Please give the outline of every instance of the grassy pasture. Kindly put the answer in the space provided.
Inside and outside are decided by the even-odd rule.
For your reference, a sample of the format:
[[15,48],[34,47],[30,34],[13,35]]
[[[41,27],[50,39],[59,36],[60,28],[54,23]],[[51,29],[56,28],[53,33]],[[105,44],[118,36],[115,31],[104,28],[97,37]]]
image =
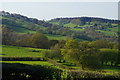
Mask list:
[[118,27],[113,27],[115,28],[107,28],[108,32],[109,30],[114,32],[118,32]]
[[10,28],[18,33],[22,33],[20,34],[25,33],[36,33],[36,31],[29,30],[24,28],[12,26],[10,26]]
[[77,31],[84,31],[84,29],[74,28],[73,28],[70,30]]
[[113,49],[101,48],[100,51],[113,51],[118,52],[118,50],[117,49]]
[[110,66],[103,66],[102,70],[110,72],[120,72],[120,67]]
[[59,25],[61,23],[57,22],[50,22],[48,23]]
[[35,65],[48,66],[52,66],[52,64],[46,61],[2,61],[2,63],[18,63],[31,65]]
[[39,57],[40,55],[40,57],[44,56],[44,53],[49,50],[45,49],[41,49],[31,48],[21,47],[13,46],[9,46],[3,45],[2,48],[2,52],[0,56],[7,57]]
[[63,70],[64,69],[58,66],[53,66],[55,65],[46,61],[0,61],[0,63],[9,63],[16,64],[14,63],[25,64],[35,66],[44,66],[51,67]]
[[76,26],[78,26],[78,25],[70,23],[66,24],[65,23],[64,27],[68,27],[73,28]]

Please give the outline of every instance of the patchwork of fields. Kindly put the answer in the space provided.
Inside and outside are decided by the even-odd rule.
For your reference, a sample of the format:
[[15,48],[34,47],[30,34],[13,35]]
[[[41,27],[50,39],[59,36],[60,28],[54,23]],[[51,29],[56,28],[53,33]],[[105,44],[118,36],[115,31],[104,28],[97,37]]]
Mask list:
[[[23,47],[9,46],[3,45],[2,48],[2,53],[0,53],[1,55],[0,56],[3,57],[24,57],[22,58],[27,57],[38,57],[36,58],[40,57],[44,57],[45,52],[50,50],[46,49],[41,49],[31,48]],[[2,63],[18,63],[31,65],[35,65],[50,66],[54,66],[56,64],[57,63],[57,64],[60,64],[76,70],[77,68],[77,70],[81,70],[81,67],[68,63],[58,63],[57,62],[57,61],[54,62],[56,62],[55,64],[53,63],[53,64],[48,61],[2,61]],[[120,71],[120,68],[118,67],[104,66],[102,70],[110,72],[116,72]],[[101,49],[104,50],[106,49]],[[58,66],[57,67],[58,69]]]

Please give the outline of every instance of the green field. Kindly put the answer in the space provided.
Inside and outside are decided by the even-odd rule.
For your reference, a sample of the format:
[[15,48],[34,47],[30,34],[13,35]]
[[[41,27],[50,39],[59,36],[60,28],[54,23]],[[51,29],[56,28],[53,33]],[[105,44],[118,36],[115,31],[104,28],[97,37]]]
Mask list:
[[35,65],[48,66],[52,66],[52,64],[46,61],[2,61],[2,63],[18,63],[31,65]]
[[61,23],[57,22],[50,22],[48,23],[59,25]]
[[103,66],[103,69],[102,70],[110,72],[120,72],[120,67],[107,66]]
[[12,26],[9,27],[13,29],[12,30],[16,31],[18,33],[22,33],[20,34],[27,33],[36,33],[36,31],[29,30],[24,28]]
[[84,31],[84,29],[74,28],[73,28],[70,30],[77,31]]
[[31,48],[21,47],[13,46],[9,46],[3,45],[2,48],[2,52],[1,54],[0,52],[1,56],[6,57],[39,57],[40,55],[40,57],[44,56],[44,53],[49,50],[45,49],[41,49]]
[[73,28],[76,26],[78,26],[78,25],[70,23],[66,24],[65,23],[64,27],[68,27]]
[[53,40],[66,40],[68,38],[65,36],[57,35],[45,34],[48,38],[48,39]]
[[108,31],[118,32],[118,27],[113,27],[115,28],[107,28]]
[[[19,19],[14,18],[10,17],[12,18],[2,17],[2,19],[6,19],[11,21],[15,20],[15,23],[21,26],[14,26],[16,25],[12,26],[9,25],[10,29],[11,29],[16,32],[19,33],[36,33],[36,31],[28,29],[30,27],[34,27],[42,29],[44,29],[44,27],[40,25],[33,23],[35,24],[25,21],[23,21]],[[0,19],[1,19],[1,18],[0,17]]]
[[97,30],[95,31],[100,31],[102,33],[106,35],[113,36],[117,36],[117,33],[116,32],[108,31],[101,30]]

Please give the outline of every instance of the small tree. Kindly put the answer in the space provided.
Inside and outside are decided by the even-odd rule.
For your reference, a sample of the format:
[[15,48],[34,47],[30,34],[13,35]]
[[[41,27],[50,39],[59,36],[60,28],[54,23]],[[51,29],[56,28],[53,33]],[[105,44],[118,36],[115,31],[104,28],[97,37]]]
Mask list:
[[79,54],[80,52],[78,46],[79,48],[78,42],[74,40],[69,40],[65,43],[64,48],[63,50],[62,48],[62,54],[65,60],[69,61],[67,62],[79,63],[80,55]]

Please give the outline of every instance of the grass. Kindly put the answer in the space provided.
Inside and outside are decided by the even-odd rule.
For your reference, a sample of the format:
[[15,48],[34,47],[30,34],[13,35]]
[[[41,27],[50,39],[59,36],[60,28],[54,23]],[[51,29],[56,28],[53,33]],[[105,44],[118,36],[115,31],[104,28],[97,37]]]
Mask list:
[[68,27],[72,28],[76,26],[78,26],[78,25],[70,23],[66,24],[65,23],[64,27]]
[[65,36],[57,35],[45,34],[48,38],[48,39],[53,40],[66,40],[68,38]]
[[61,23],[57,22],[50,22],[48,23],[59,25]]
[[112,26],[118,26],[118,24],[112,24]]
[[102,70],[110,72],[120,72],[120,67],[110,66],[103,66],[103,69]]
[[115,28],[107,28],[108,31],[118,32],[118,27],[113,27]]
[[68,67],[73,69],[82,70],[81,67],[74,64],[68,63],[60,63],[67,66],[68,66]]
[[0,61],[0,63],[10,63],[14,64],[17,63],[30,65],[35,66],[45,66],[59,69],[63,70],[63,69],[57,66],[55,66],[52,64],[46,61]]
[[118,52],[118,49],[112,49],[102,48],[99,50],[104,51],[114,51]]
[[[49,51],[46,49],[41,49],[31,48],[21,47],[13,46],[9,46],[3,45],[2,48],[2,54],[1,52],[2,55],[0,56],[7,57],[40,57],[44,56],[45,51]],[[33,50],[37,51],[39,52],[33,52]]]
[[70,30],[77,31],[84,31],[84,29],[74,28],[73,28]]
[[78,27],[83,27],[75,24],[69,23],[67,24],[65,24],[64,27],[70,27],[71,30],[76,31],[83,31],[84,29],[77,28],[73,28],[77,26]]
[[108,31],[101,30],[97,30],[95,31],[100,31],[102,33],[106,35],[112,36],[116,36],[117,35],[116,32]]
[[9,27],[13,29],[12,30],[16,31],[18,33],[36,33],[36,31],[29,30],[24,28],[12,26]]
[[[41,28],[39,29],[44,29],[44,27],[40,25],[33,23],[25,21],[23,21],[19,19],[11,17],[12,18],[2,17],[2,19],[12,20],[13,21],[14,19],[15,23],[16,23],[21,26],[17,27],[18,26],[9,26],[12,30],[17,32],[18,33],[36,33],[36,31],[27,29],[27,28],[32,27]],[[1,18],[0,17],[0,19],[1,19]]]
[[2,63],[18,63],[31,65],[35,65],[48,66],[52,66],[52,64],[46,61],[2,61]]

